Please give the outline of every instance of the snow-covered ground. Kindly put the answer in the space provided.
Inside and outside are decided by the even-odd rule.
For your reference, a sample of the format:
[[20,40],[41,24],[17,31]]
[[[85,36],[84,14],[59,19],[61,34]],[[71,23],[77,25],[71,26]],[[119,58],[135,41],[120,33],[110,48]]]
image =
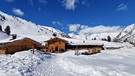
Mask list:
[[135,76],[135,47],[125,47],[120,49],[114,50],[104,50],[100,53],[92,55],[80,55],[78,56],[74,55],[74,51],[71,51],[71,50],[64,53],[54,54],[44,53],[40,51],[36,50],[34,55],[29,50],[28,51],[18,52],[12,55],[0,55],[0,76]]
[[8,35],[4,33],[1,31],[0,32],[0,40],[3,39],[8,38]]

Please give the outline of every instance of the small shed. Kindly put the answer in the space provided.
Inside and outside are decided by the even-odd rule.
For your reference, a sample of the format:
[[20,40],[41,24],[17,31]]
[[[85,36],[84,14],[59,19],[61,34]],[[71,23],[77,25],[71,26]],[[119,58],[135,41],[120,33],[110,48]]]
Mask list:
[[104,50],[103,45],[67,45],[67,47],[65,48],[72,50],[90,50],[94,52],[101,52],[99,51]]
[[65,46],[66,48],[66,43],[69,42],[65,40],[57,37],[53,38],[52,38],[46,41],[45,40],[46,45],[45,47],[47,49],[43,51],[47,52],[64,52],[66,50]]
[[13,53],[25,50],[32,49],[40,49],[41,45],[40,43],[36,41],[29,38],[23,38],[23,39],[11,41],[10,42],[2,43],[0,45],[0,54],[13,54]]
[[67,46],[66,47],[67,49],[76,50],[84,50],[82,49],[87,50],[97,51],[104,50],[103,46],[105,46],[103,44],[97,41],[93,40],[87,41],[75,40],[73,41],[72,39],[72,42],[68,42]]

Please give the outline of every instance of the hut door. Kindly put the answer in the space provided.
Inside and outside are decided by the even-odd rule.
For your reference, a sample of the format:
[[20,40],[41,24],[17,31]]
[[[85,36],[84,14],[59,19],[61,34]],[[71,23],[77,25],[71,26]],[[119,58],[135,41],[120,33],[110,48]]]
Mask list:
[[58,51],[58,46],[56,46],[55,49],[55,51]]

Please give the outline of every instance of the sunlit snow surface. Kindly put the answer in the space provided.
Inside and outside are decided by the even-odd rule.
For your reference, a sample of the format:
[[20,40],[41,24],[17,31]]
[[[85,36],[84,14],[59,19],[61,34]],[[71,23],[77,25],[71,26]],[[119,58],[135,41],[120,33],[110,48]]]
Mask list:
[[64,53],[56,54],[43,53],[43,52],[36,50],[34,55],[29,51],[25,51],[16,53],[12,55],[0,55],[0,76],[135,76],[135,48],[133,47],[126,47],[116,50],[104,50],[100,53],[92,55],[84,56],[86,55],[80,55],[78,56],[74,55],[74,51],[69,51]]
[[8,38],[8,35],[4,33],[1,31],[0,32],[0,40],[3,39]]

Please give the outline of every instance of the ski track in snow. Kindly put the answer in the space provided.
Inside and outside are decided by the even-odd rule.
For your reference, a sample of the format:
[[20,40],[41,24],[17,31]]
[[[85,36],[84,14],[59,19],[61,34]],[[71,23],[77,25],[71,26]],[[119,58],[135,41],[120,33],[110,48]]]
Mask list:
[[[50,59],[46,62],[45,60],[38,66],[35,67],[35,71],[38,71],[37,76],[52,76],[54,73],[54,66],[53,68],[54,64],[52,63],[56,62],[57,58],[58,57],[54,57],[56,58]],[[40,69],[43,68],[45,69]]]

